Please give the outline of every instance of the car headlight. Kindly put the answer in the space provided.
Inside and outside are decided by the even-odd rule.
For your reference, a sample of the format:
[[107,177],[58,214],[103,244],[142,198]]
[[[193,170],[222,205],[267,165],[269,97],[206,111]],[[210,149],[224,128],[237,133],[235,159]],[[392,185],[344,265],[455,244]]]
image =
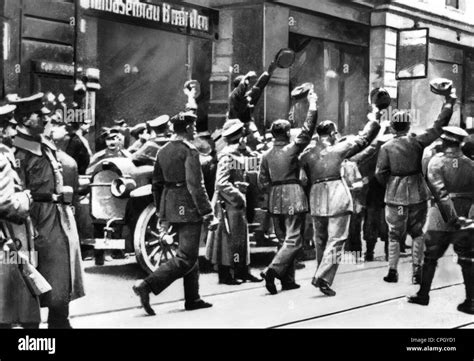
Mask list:
[[127,198],[130,196],[130,192],[134,190],[137,186],[136,182],[133,179],[129,178],[118,178],[114,180],[113,179],[111,186],[111,191],[112,195],[118,198]]

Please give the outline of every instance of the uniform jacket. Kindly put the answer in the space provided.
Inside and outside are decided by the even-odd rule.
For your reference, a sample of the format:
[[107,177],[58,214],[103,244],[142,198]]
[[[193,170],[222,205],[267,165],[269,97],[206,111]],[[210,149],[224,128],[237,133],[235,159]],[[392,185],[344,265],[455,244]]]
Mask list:
[[[16,239],[21,242],[21,249],[33,252],[35,248],[29,248],[30,244],[24,223],[30,208],[30,198],[27,192],[20,190],[20,180],[14,169],[14,160],[13,155],[8,148],[0,143],[0,323],[4,324],[25,323],[41,323],[39,299],[31,294],[21,274],[18,264],[6,262],[5,257],[10,254],[2,252],[5,240]],[[33,256],[29,261],[34,265],[35,261]],[[26,255],[31,257],[32,253]]]
[[[216,177],[216,182],[213,200],[214,212],[219,218],[219,225],[216,231],[209,233],[206,248],[206,257],[214,264],[232,266],[237,262],[240,263],[249,264],[250,258],[248,243],[248,236],[246,210],[246,194],[241,192],[235,184],[235,182],[244,182],[248,181],[245,170],[248,162],[248,157],[244,156],[245,152],[239,144],[233,144],[225,147],[219,155]],[[230,233],[226,230],[223,208],[220,202],[221,200],[227,213],[227,217]],[[238,256],[237,260],[235,257],[236,253]]]
[[308,211],[307,197],[302,186],[299,181],[300,168],[298,162],[298,157],[311,140],[317,121],[317,111],[310,111],[300,133],[294,142],[275,141],[272,149],[265,152],[262,157],[258,179],[260,187],[269,191],[268,209],[271,214],[293,214],[304,213]]
[[212,209],[204,184],[199,155],[197,148],[187,141],[177,138],[173,138],[158,151],[153,174],[152,188],[160,218],[172,223],[183,223],[202,222],[202,217],[211,213]]
[[422,203],[427,201],[430,197],[422,172],[422,160],[424,149],[431,144],[441,135],[442,127],[446,126],[449,122],[453,112],[451,104],[445,104],[438,118],[432,127],[418,135],[410,134],[396,134],[394,138],[383,145],[380,151],[378,158],[376,172],[376,176],[379,182],[386,185],[385,203],[391,205],[400,205],[404,206]]
[[[449,148],[437,154],[429,161],[427,177],[437,195],[438,195],[444,208],[450,219],[454,220],[458,217],[468,217],[474,201],[474,161],[464,156],[460,149]],[[453,229],[444,222],[437,204],[429,209],[426,231],[452,231]]]
[[92,155],[90,148],[87,141],[84,137],[74,133],[69,136],[68,142],[66,143],[65,152],[75,160],[77,164],[78,170],[80,175],[85,175],[90,162]]
[[307,147],[300,157],[300,165],[305,172],[312,185],[310,195],[310,208],[312,216],[336,216],[346,214],[353,211],[353,203],[351,195],[347,185],[341,177],[341,165],[344,160],[353,156],[369,145],[377,135],[380,125],[375,121],[370,121],[366,125],[361,134],[350,139],[331,145],[319,139],[313,144]]
[[[38,270],[52,286],[52,291],[43,295],[41,302],[44,307],[54,306],[84,296],[80,249],[78,232],[71,206],[44,202],[35,202],[31,207],[30,213],[31,218],[41,237],[36,244],[39,261]],[[47,140],[34,138],[20,131],[13,142],[16,148],[15,156],[18,162],[18,170],[24,186],[33,193],[40,193],[57,194],[61,193],[64,183],[62,166],[57,158],[55,146]]]

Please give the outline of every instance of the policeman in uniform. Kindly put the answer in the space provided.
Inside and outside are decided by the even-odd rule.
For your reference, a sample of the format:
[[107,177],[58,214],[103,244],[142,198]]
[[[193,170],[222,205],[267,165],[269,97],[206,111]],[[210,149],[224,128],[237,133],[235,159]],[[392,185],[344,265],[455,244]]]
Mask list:
[[190,112],[177,114],[172,119],[175,134],[173,138],[158,151],[153,176],[152,188],[160,220],[169,223],[177,234],[179,245],[176,257],[163,264],[152,274],[144,280],[136,283],[133,288],[134,292],[140,297],[141,303],[149,315],[155,314],[149,303],[149,295],[152,291],[156,296],[167,288],[171,283],[180,278],[184,279],[185,303],[185,310],[194,310],[213,306],[202,300],[199,295],[199,270],[198,261],[201,226],[216,223],[210,202],[204,186],[198,150],[191,143],[194,137],[196,116]]
[[353,209],[353,203],[351,195],[346,183],[341,179],[341,169],[343,161],[351,157],[365,148],[374,140],[381,127],[376,120],[372,120],[367,123],[361,134],[345,141],[337,143],[337,127],[334,122],[327,120],[317,126],[317,133],[320,137],[315,143],[307,147],[300,157],[300,166],[305,172],[312,185],[310,193],[310,209],[313,222],[314,236],[316,248],[316,256],[318,264],[312,283],[315,287],[328,296],[335,296],[335,291],[330,288],[335,276],[341,256],[342,248],[348,236],[350,220]]
[[132,158],[133,162],[137,165],[153,165],[155,161],[158,152],[170,139],[169,132],[169,125],[170,117],[167,115],[162,115],[152,120],[147,122],[148,130],[149,128],[150,137],[146,143],[136,152],[133,154]]
[[30,190],[34,201],[30,212],[33,223],[37,229],[41,238],[35,245],[38,252],[38,270],[52,286],[52,291],[41,296],[41,306],[49,308],[48,323],[48,328],[70,328],[69,317],[69,303],[73,300],[84,296],[82,277],[80,249],[77,228],[70,204],[72,200],[72,194],[64,184],[62,167],[57,158],[55,145],[44,137],[46,115],[49,114],[49,110],[44,108],[42,100],[43,94],[39,93],[27,98],[19,98],[14,101],[17,107],[15,114],[20,125],[14,143],[16,150],[15,154],[18,164],[18,172],[26,188]]
[[39,301],[37,297],[30,292],[20,270],[18,262],[6,263],[6,258],[13,253],[7,243],[16,240],[15,249],[21,244],[21,251],[29,252],[30,262],[34,263],[31,257],[34,253],[33,239],[26,233],[25,224],[32,201],[30,192],[21,190],[21,182],[15,170],[16,164],[12,150],[2,142],[11,137],[6,129],[13,116],[16,106],[12,105],[0,106],[0,135],[2,139],[0,146],[0,200],[0,328],[10,328],[15,324],[19,324],[25,328],[38,328],[41,321]]
[[274,282],[275,278],[281,279],[282,290],[288,290],[300,287],[295,282],[295,259],[302,246],[302,233],[304,229],[305,214],[308,210],[307,198],[303,188],[299,181],[300,169],[298,165],[298,156],[310,142],[316,126],[317,118],[317,95],[312,91],[307,95],[310,105],[306,120],[301,131],[294,142],[290,142],[289,138],[291,125],[288,120],[278,120],[272,123],[271,130],[275,140],[272,148],[264,153],[261,161],[258,179],[261,188],[269,191],[269,203],[268,208],[273,220],[277,236],[283,245],[275,256],[272,262],[261,275],[265,279],[267,290],[272,294],[276,294],[277,290]]
[[228,144],[219,155],[213,204],[215,208],[215,214],[219,215],[219,225],[216,231],[209,234],[206,246],[206,257],[213,264],[218,266],[219,278],[220,283],[231,285],[240,285],[242,281],[259,282],[264,281],[252,275],[249,270],[250,254],[247,216],[246,211],[248,205],[246,195],[249,186],[247,174],[249,159],[241,143],[244,136],[244,124],[238,119],[228,119],[224,125],[222,134]]
[[430,288],[434,277],[438,259],[442,257],[451,243],[458,256],[458,262],[461,267],[466,291],[466,300],[458,306],[458,310],[470,314],[474,314],[474,227],[464,227],[466,218],[472,217],[474,213],[474,162],[463,154],[460,145],[469,134],[459,127],[449,126],[444,128],[441,137],[443,141],[443,151],[434,156],[429,163],[427,177],[436,200],[429,209],[425,237],[426,247],[424,265],[423,263],[421,285],[417,294],[408,298],[408,302],[423,305],[428,305]]
[[379,153],[376,170],[376,176],[380,183],[386,185],[385,201],[386,205],[386,219],[389,229],[389,272],[383,281],[390,282],[398,282],[398,274],[397,269],[400,253],[400,244],[405,242],[407,233],[413,238],[412,252],[413,262],[413,275],[412,282],[419,285],[421,274],[421,267],[423,255],[423,234],[422,229],[426,220],[427,210],[427,202],[430,197],[422,173],[422,158],[424,149],[435,141],[441,134],[442,128],[448,124],[451,118],[456,100],[455,90],[453,89],[450,95],[446,95],[446,101],[438,118],[432,127],[417,135],[408,133],[410,129],[411,117],[409,113],[403,112],[397,112],[391,121],[391,125],[395,134],[393,139],[383,145]]

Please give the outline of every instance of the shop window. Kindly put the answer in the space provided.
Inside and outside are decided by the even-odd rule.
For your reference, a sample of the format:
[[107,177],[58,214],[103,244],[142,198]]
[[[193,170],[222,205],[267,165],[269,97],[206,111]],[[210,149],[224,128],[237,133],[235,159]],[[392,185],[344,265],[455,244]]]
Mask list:
[[459,0],[446,0],[446,6],[455,7],[453,8],[459,9]]
[[[290,70],[290,91],[295,87],[306,82],[312,82],[318,95],[319,113],[320,119],[326,119],[331,120],[338,124],[339,132],[346,134],[353,134],[362,128],[366,121],[368,106],[368,96],[369,86],[368,75],[369,71],[368,62],[368,48],[315,39],[291,33],[290,38],[290,45],[297,53],[295,64]],[[294,123],[296,127],[301,126],[307,110],[307,102],[303,100],[293,104]]]

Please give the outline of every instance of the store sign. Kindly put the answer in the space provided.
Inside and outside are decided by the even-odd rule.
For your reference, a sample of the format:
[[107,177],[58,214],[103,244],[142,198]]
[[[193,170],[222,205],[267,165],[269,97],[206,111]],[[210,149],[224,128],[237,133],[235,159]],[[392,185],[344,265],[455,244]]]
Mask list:
[[157,23],[166,26],[170,26],[205,33],[211,33],[213,29],[211,15],[212,10],[200,8],[192,8],[188,5],[184,6],[164,2],[159,4],[142,2],[137,0],[81,0],[80,2],[82,9],[117,15],[134,19]]

